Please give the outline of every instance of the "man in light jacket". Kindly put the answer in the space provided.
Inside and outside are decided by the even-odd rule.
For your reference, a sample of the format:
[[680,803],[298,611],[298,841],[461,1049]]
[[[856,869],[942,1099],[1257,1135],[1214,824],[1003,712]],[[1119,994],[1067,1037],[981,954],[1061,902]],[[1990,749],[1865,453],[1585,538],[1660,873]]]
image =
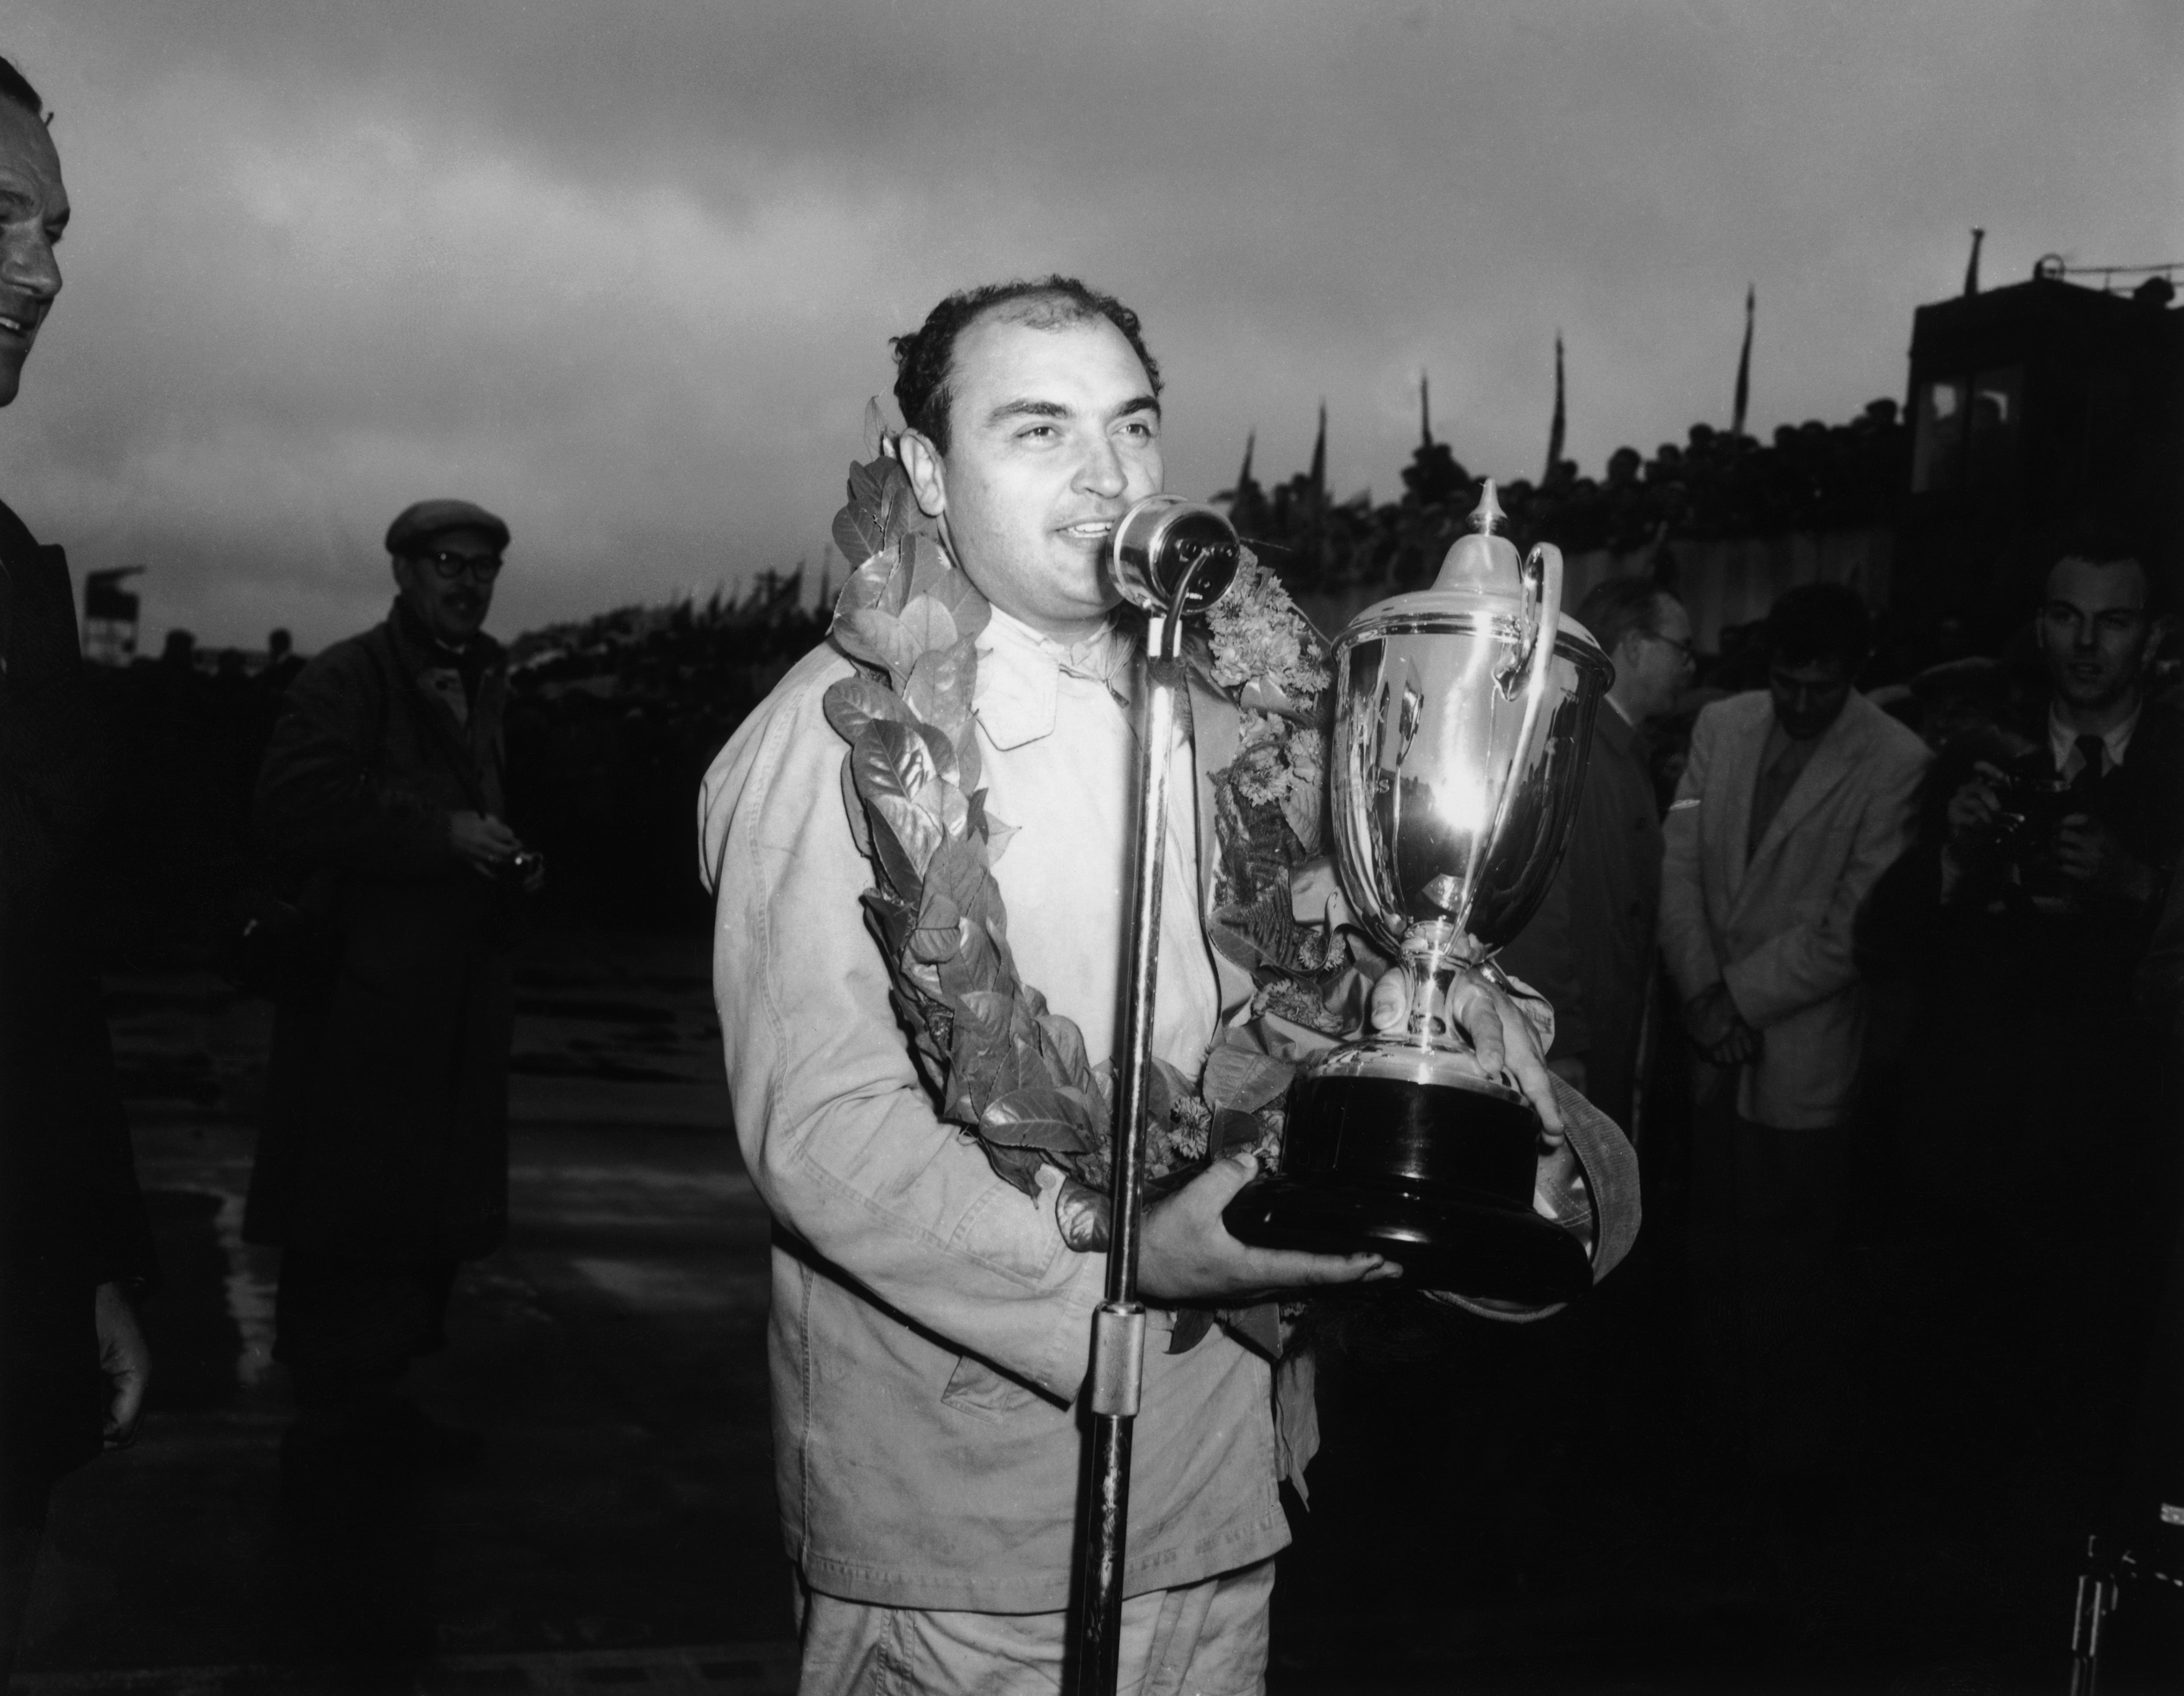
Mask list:
[[1927,750],[1914,735],[1856,693],[1851,683],[1869,645],[1869,619],[1852,590],[1815,583],[1786,592],[1769,614],[1769,687],[1711,705],[1695,724],[1689,762],[1665,825],[1661,937],[1690,1039],[1707,1060],[1691,1152],[1692,1287],[1702,1353],[1747,1462],[1767,1487],[1763,1506],[1796,1520],[1800,1495],[1818,1483],[1829,1459],[1836,1374],[1832,1353],[1845,1158],[1864,1039],[1864,1001],[1852,957],[1852,922],[1864,897],[1905,846]]
[[[831,644],[801,661],[722,751],[701,797],[704,867],[718,900],[714,984],[744,1163],[775,1219],[769,1347],[777,1467],[785,1544],[795,1567],[805,1692],[1047,1690],[1059,1682],[1078,1500],[1080,1398],[1106,1252],[1069,1230],[1061,1172],[1045,1167],[1034,1198],[1001,1177],[920,1081],[860,895],[873,881],[843,802],[844,740],[826,717],[826,691],[853,667]],[[1056,277],[951,295],[897,346],[900,458],[913,496],[991,612],[978,637],[973,703],[986,806],[1017,828],[994,866],[1017,969],[1103,1058],[1115,1044],[1137,739],[1128,706],[1141,647],[1102,564],[1115,522],[1161,484],[1159,377],[1132,311],[1073,280]],[[1251,1156],[1221,1160],[1145,1213],[1139,1279],[1152,1310],[1134,1442],[1120,1650],[1123,1688],[1150,1693],[1262,1688],[1274,1555],[1290,1539],[1276,1486],[1291,1446],[1273,1414],[1274,1363],[1228,1325],[1194,1336],[1178,1319],[1186,1303],[1245,1306],[1268,1292],[1395,1275],[1379,1259],[1251,1248],[1228,1235],[1220,1211],[1256,1169]],[[1200,901],[1213,884],[1192,797],[1237,755],[1236,711],[1195,691],[1193,731],[1174,746],[1155,1052],[1195,1079],[1222,1024],[1251,998],[1208,946]],[[1637,1223],[1620,1135],[1573,1092],[1555,1090],[1523,1013],[1481,976],[1465,974],[1453,1015],[1507,1061],[1584,1164],[1597,1216],[1595,1268],[1613,1264]]]

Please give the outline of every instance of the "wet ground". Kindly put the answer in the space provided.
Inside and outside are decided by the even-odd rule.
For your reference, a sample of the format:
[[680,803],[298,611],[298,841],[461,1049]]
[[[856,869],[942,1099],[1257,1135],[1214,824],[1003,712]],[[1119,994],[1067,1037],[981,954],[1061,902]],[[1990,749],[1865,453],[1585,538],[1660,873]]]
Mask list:
[[[421,1402],[490,1436],[482,1466],[429,1481],[301,1496],[282,1488],[276,1442],[290,1412],[282,1373],[268,1360],[273,1257],[238,1237],[270,1013],[208,976],[117,977],[109,984],[114,1029],[169,1282],[147,1311],[159,1368],[142,1440],[63,1487],[18,1684],[31,1692],[296,1693],[640,1689],[751,1693],[794,1688],[787,1576],[775,1528],[763,1364],[767,1225],[730,1135],[701,943],[566,934],[536,942],[520,979],[510,1245],[462,1275],[449,1325],[454,1345],[415,1375]],[[1861,1251],[1852,1462],[1785,1534],[1739,1498],[1706,1429],[1689,1416],[1668,1265],[1639,1264],[1610,1305],[1554,1327],[1458,1326],[1421,1354],[1334,1361],[1321,1398],[1327,1440],[1277,1588],[1274,1691],[2064,1691],[2075,1554],[2096,1467],[2081,1455],[1969,1449],[1937,1415],[1922,1265],[1883,1240]],[[1673,1197],[1663,1197],[1656,1243],[1673,1241]]]
[[168,1285],[145,1314],[159,1364],[149,1415],[136,1448],[88,1468],[63,1487],[20,1678],[32,1690],[595,1689],[613,1684],[742,1693],[794,1688],[787,1581],[774,1525],[762,1355],[767,1221],[735,1156],[702,951],[627,939],[548,938],[535,946],[519,986],[509,1247],[462,1273],[449,1321],[453,1346],[412,1375],[416,1398],[443,1418],[490,1434],[482,1467],[426,1482],[298,1497],[283,1490],[276,1445],[290,1412],[284,1374],[269,1360],[275,1252],[242,1244],[238,1233],[270,1012],[207,976],[111,980],[112,1019]]

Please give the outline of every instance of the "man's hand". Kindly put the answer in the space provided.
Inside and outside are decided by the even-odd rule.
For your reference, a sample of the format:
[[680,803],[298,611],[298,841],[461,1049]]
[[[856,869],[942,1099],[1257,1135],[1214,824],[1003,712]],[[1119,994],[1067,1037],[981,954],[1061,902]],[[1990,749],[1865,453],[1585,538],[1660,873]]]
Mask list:
[[1335,1256],[1249,1247],[1229,1235],[1220,1216],[1227,1203],[1258,1171],[1257,1157],[1247,1154],[1218,1161],[1179,1191],[1148,1208],[1144,1217],[1139,1253],[1139,1285],[1145,1296],[1166,1302],[1195,1301],[1242,1306],[1288,1290],[1399,1278],[1401,1267],[1374,1254]]
[[449,841],[454,853],[483,877],[495,876],[501,865],[521,851],[522,844],[515,833],[499,818],[476,812],[459,811],[448,814]]
[[[1458,973],[1447,997],[1444,1016],[1461,1026],[1483,1071],[1490,1075],[1507,1072],[1541,1119],[1546,1145],[1559,1142],[1563,1128],[1549,1071],[1540,1052],[1530,1025],[1507,992],[1477,971],[1465,970]],[[1376,1035],[1401,1030],[1407,1017],[1407,981],[1401,969],[1385,974],[1373,986],[1368,1018]]]
[[126,1448],[135,1440],[152,1368],[151,1356],[132,1307],[115,1283],[98,1285],[95,1293],[94,1311],[101,1370],[111,1383],[112,1392],[103,1432],[103,1446],[109,1450]]
[[1689,1000],[1682,1009],[1685,1030],[1694,1045],[1714,1065],[1726,1067],[1746,1065],[1757,1057],[1760,1048],[1759,1033],[1741,1018],[1725,983],[1717,982]]
[[2004,780],[2004,774],[1992,764],[1981,761],[1974,766],[1975,776],[1962,785],[1951,798],[1947,811],[1950,848],[1961,854],[1993,831],[2002,809],[1996,784]]
[[2150,899],[2154,887],[2152,869],[2131,856],[2105,824],[2090,815],[2077,812],[2062,819],[2055,837],[2055,863],[2064,876],[2102,893],[2142,903]]

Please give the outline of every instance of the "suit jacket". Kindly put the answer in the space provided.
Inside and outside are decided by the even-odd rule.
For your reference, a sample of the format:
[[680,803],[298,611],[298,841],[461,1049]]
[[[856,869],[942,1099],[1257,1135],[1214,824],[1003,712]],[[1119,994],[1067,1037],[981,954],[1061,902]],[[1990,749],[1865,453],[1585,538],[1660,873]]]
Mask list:
[[1745,850],[1761,757],[1774,719],[1771,696],[1758,690],[1704,708],[1694,727],[1689,762],[1666,823],[1661,914],[1663,949],[1683,999],[1724,982],[1742,1018],[1761,1032],[1761,1054],[1739,1077],[1737,1108],[1744,1117],[1779,1128],[1814,1128],[1842,1123],[1853,1105],[1864,1033],[1864,1001],[1852,950],[1853,922],[1864,897],[1907,845],[1916,792],[1929,753],[1915,735],[1855,693],[1821,740],[1749,859]]
[[100,993],[81,932],[83,893],[78,880],[109,792],[103,741],[80,655],[69,572],[61,548],[39,545],[11,510],[0,509],[0,1310],[18,1310],[31,1292],[61,1292],[155,1271],[150,1231],[138,1190]]
[[1505,968],[1542,993],[1556,1010],[1556,1038],[1549,1057],[1575,1057],[1585,1061],[1588,1098],[1618,1124],[1630,1125],[1643,1009],[1653,980],[1663,844],[1652,776],[1640,753],[1637,731],[1611,706],[1599,711],[1569,845],[1539,912],[1498,957]]

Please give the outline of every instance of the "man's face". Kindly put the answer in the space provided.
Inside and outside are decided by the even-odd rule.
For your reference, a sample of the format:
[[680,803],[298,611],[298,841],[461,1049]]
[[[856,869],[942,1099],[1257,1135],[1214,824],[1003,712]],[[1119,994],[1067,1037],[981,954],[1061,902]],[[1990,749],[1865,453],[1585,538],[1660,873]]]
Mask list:
[[41,120],[13,102],[0,99],[0,406],[16,399],[22,370],[42,324],[63,283],[54,252],[70,212],[53,140]]
[[1634,720],[1641,722],[1669,712],[1688,680],[1694,664],[1691,650],[1692,629],[1688,613],[1680,602],[1663,596],[1653,605],[1652,629],[1634,628],[1619,642],[1616,656],[1616,699]]
[[2126,703],[2137,694],[2155,629],[2146,606],[2148,584],[2143,566],[2131,560],[2104,563],[2067,558],[2051,569],[2037,624],[2038,639],[2055,694],[2068,706],[2096,711]]
[[1776,720],[1787,735],[1802,741],[1821,735],[1840,716],[1850,696],[1852,668],[1843,661],[1830,659],[1795,665],[1778,661],[1770,669],[1769,685]]
[[1091,634],[1118,598],[1102,566],[1113,526],[1134,503],[1162,488],[1159,409],[1151,382],[1125,337],[1103,317],[1039,328],[1006,315],[1005,309],[976,321],[957,338],[950,364],[950,449],[944,457],[915,432],[904,438],[904,461],[923,510],[942,516],[956,561],[990,602],[1043,633],[1069,640]]
[[493,579],[480,568],[497,567],[502,555],[493,538],[475,529],[454,529],[434,537],[416,556],[395,558],[393,569],[404,603],[435,639],[457,647],[466,644],[482,628],[493,600]]

